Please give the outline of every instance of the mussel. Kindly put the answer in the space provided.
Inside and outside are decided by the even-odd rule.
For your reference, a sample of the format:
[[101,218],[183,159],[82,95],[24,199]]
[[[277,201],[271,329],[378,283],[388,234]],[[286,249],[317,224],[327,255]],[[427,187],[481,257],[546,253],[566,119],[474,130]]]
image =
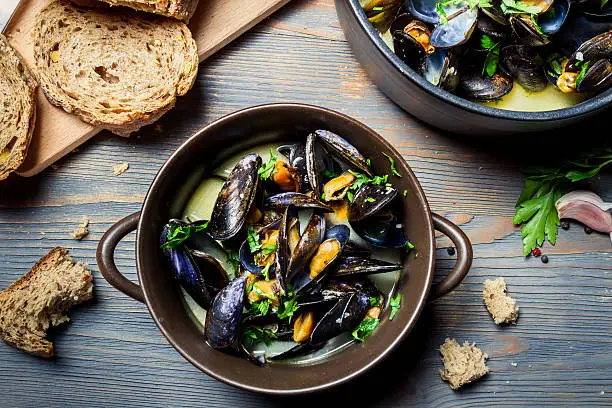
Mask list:
[[307,263],[323,241],[325,236],[325,218],[317,214],[313,214],[310,219],[293,252],[289,264],[287,275],[287,280],[292,280],[296,273],[305,267]]
[[227,240],[237,235],[242,229],[245,223],[247,216],[255,197],[259,178],[258,171],[261,165],[262,161],[261,157],[255,154],[249,154],[239,161],[233,169],[224,184],[216,200],[207,231],[210,236],[215,239],[221,241]]
[[281,193],[267,197],[264,201],[264,208],[281,210],[290,205],[299,208],[309,208],[321,210],[327,212],[333,212],[333,209],[326,204],[308,195],[300,193],[294,193]]
[[310,338],[311,344],[318,344],[328,340],[344,332],[354,329],[361,321],[364,318],[370,307],[370,297],[366,294],[360,291],[345,294],[317,323],[313,329]]
[[373,176],[372,170],[371,170],[366,158],[353,146],[343,138],[332,132],[325,130],[316,130],[314,133],[317,139],[321,141],[329,151],[333,152],[347,164],[354,167],[365,174],[369,177]]
[[204,336],[207,343],[212,347],[216,349],[227,348],[233,345],[237,338],[239,333],[239,328],[243,311],[246,282],[246,276],[236,278],[219,292],[214,299],[210,307],[206,316],[205,329]]
[[544,74],[543,65],[543,61],[536,49],[523,45],[509,45],[501,49],[500,54],[500,60],[503,66],[512,77],[526,89],[533,92],[537,92],[543,90],[546,86],[548,82]]
[[333,275],[335,278],[348,277],[355,277],[373,274],[383,273],[401,270],[403,265],[399,264],[395,264],[381,260],[361,257],[357,256],[343,256],[340,260],[337,267]]

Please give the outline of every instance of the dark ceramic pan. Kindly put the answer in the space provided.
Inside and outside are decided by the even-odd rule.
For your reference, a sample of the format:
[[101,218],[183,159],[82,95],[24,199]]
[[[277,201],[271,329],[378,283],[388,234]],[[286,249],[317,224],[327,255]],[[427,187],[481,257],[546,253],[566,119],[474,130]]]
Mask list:
[[600,113],[612,105],[612,89],[599,96],[569,108],[551,111],[537,112],[521,112],[504,110],[481,105],[454,95],[436,87],[420,76],[391,51],[370,23],[361,8],[358,0],[335,0],[336,7],[340,23],[355,55],[371,78],[384,93],[403,109],[420,119],[436,127],[456,133],[472,135],[505,135],[520,132],[530,132],[550,130],[573,124]]
[[[161,168],[148,191],[141,211],[118,221],[101,239],[97,253],[97,261],[102,275],[115,287],[133,298],[146,303],[153,318],[166,338],[186,359],[210,376],[234,386],[253,391],[274,394],[296,394],[322,390],[347,381],[361,374],[389,355],[411,330],[426,302],[447,294],[462,281],[471,266],[472,252],[470,241],[458,227],[441,216],[431,213],[425,196],[415,176],[401,156],[390,144],[368,127],[342,114],[318,107],[295,104],[274,104],[249,108],[226,116],[201,129],[174,152]],[[400,191],[408,190],[403,210],[407,235],[416,246],[417,256],[408,256],[402,275],[399,290],[402,295],[402,307],[393,321],[383,320],[376,332],[363,343],[356,344],[320,363],[301,367],[281,365],[258,367],[244,359],[214,350],[204,343],[202,334],[185,309],[178,286],[172,278],[160,249],[158,237],[163,225],[170,218],[179,216],[186,201],[203,176],[230,155],[258,144],[295,137],[318,128],[328,129],[344,137],[370,159],[377,172],[389,171],[389,163],[382,153],[386,153],[394,159],[403,178],[393,177],[393,182]],[[441,282],[432,288],[435,256],[435,230],[448,236],[457,248],[457,265]],[[117,270],[114,260],[114,248],[124,236],[136,229],[136,262],[140,286],[128,280]]]

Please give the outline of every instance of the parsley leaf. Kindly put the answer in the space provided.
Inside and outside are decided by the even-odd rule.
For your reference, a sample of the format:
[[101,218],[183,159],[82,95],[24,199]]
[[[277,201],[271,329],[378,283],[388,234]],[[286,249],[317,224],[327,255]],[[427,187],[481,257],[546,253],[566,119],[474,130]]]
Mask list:
[[382,296],[383,295],[379,294],[375,297],[370,297],[370,304],[372,307],[379,306],[379,307],[382,306]]
[[390,302],[391,310],[389,318],[389,320],[393,320],[393,319],[399,310],[401,306],[401,300],[402,296],[398,293],[396,297],[395,298],[391,298]]
[[416,247],[409,241],[407,241],[406,244],[407,249],[413,249]]
[[352,337],[359,341],[363,341],[373,333],[378,326],[380,322],[378,318],[374,318],[366,317],[360,324],[352,333]]
[[500,48],[499,43],[495,43],[488,35],[484,34],[481,38],[481,47],[488,51],[485,59],[483,68],[482,72],[483,76],[486,72],[489,77],[493,77],[497,71],[499,60]]
[[272,341],[277,338],[276,334],[270,330],[254,326],[250,326],[245,329],[243,333],[243,343],[249,347],[258,342],[264,342],[267,346],[271,345]]
[[326,169],[321,172],[322,175],[331,179],[338,177],[339,177],[339,175],[333,172],[328,169]]
[[208,225],[208,220],[204,223],[198,224],[184,224],[173,222],[170,224],[170,228],[167,237],[167,241],[160,248],[175,248],[181,244],[186,240],[194,233],[200,232],[205,230]]
[[406,197],[407,197],[408,193],[408,190],[404,190],[403,192],[403,196]]
[[[232,266],[234,273],[234,277],[238,275],[241,262],[239,257],[239,253],[236,251],[231,249],[227,251],[228,257],[228,263]],[[229,277],[232,278],[233,280],[233,277]]]
[[251,253],[254,253],[261,249],[262,246],[260,242],[260,238],[258,233],[255,230],[253,226],[249,226],[248,228],[247,235],[247,239]]
[[607,4],[608,0],[601,0],[600,8],[603,9],[606,4]]
[[271,265],[269,262],[261,271],[261,272],[264,277],[266,281],[269,281],[269,270],[271,266]]
[[278,312],[277,317],[282,320],[288,318],[290,323],[292,318],[299,308],[296,297],[292,297],[288,300],[284,300],[282,303],[282,311]]
[[270,294],[263,291],[256,285],[254,285],[252,291],[256,293],[259,297],[265,298],[273,300],[277,299],[277,297],[274,293]]
[[273,253],[277,250],[278,246],[278,244],[265,244],[261,246],[261,253],[265,255],[267,255]]
[[260,315],[264,316],[268,314],[270,306],[270,301],[267,299],[263,299],[265,300],[254,302],[252,303],[250,307],[247,311],[246,314],[252,316],[256,316]]
[[354,199],[354,193],[352,191],[348,190],[346,196],[349,202],[352,203]]
[[264,165],[259,168],[258,173],[258,174],[262,180],[267,180],[271,175],[275,167],[275,164],[277,160],[277,156],[274,153],[273,149],[271,147],[270,150],[270,157],[268,161]]
[[500,7],[504,14],[521,14],[525,13],[530,14],[534,14],[536,15],[540,13],[541,9],[540,7],[536,6],[529,5],[518,0],[502,0]]
[[375,199],[371,197],[367,197],[366,200],[366,202],[370,202],[371,203],[376,202],[376,199]]
[[388,155],[384,153],[382,154],[387,157],[390,163],[391,172],[396,176],[401,178],[401,176],[397,170],[395,166],[395,162],[393,158],[392,158]]
[[[523,252],[526,257],[529,253],[538,246],[542,246],[546,237],[553,245],[556,243],[557,227],[560,223],[557,211],[555,207],[555,203],[562,195],[562,191],[556,184],[546,183],[532,182],[537,184],[537,189],[534,194],[534,198],[529,199],[518,204],[517,210],[513,220],[513,224],[520,224],[525,223],[520,231],[523,238]],[[528,186],[530,191],[536,189],[536,184]]]
[[580,85],[579,84],[582,80],[588,70],[590,63],[590,61],[588,61],[586,62],[580,66],[581,70],[579,74],[576,79],[576,86]]

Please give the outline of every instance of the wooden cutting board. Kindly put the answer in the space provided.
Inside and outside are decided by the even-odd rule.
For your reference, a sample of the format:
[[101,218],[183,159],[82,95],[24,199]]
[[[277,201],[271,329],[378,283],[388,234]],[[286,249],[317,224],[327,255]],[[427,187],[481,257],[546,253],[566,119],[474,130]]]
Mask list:
[[[283,6],[291,0],[201,0],[198,8],[189,25],[198,47],[200,61],[204,60]],[[50,104],[39,89],[37,105],[37,123],[26,160],[17,173],[23,177],[34,176],[102,130],[81,121],[76,117]],[[10,42],[22,55],[27,65],[33,66],[33,56],[31,31],[35,16],[40,9],[50,2],[50,0],[22,0],[15,11],[4,32]]]

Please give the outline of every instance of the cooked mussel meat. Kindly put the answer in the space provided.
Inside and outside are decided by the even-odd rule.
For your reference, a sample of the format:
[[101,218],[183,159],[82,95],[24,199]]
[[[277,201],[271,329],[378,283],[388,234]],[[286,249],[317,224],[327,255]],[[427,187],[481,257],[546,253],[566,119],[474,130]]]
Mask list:
[[325,218],[317,214],[313,214],[310,219],[293,252],[290,260],[287,274],[287,278],[290,282],[297,272],[303,269],[324,240],[326,228]]

